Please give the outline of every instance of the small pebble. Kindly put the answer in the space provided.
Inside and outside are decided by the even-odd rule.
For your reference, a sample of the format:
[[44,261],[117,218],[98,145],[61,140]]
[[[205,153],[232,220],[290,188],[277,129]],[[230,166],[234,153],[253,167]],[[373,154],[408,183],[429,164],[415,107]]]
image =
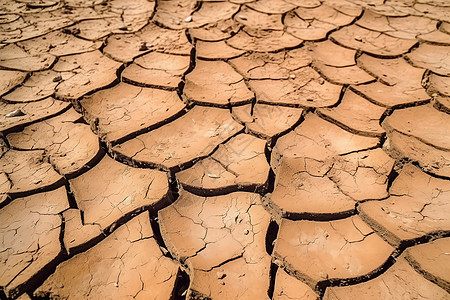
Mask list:
[[62,80],[62,76],[60,75],[57,76],[53,78],[53,82],[58,82]]
[[192,20],[192,16],[188,16],[185,20],[185,22],[191,22]]
[[226,274],[223,272],[217,272],[217,277],[218,279],[222,279],[226,277]]
[[148,48],[146,42],[142,42],[140,46],[139,51],[144,51],[148,50]]
[[14,110],[10,112],[5,115],[7,117],[12,117],[23,116],[26,114],[24,113],[19,109],[15,109],[17,110]]

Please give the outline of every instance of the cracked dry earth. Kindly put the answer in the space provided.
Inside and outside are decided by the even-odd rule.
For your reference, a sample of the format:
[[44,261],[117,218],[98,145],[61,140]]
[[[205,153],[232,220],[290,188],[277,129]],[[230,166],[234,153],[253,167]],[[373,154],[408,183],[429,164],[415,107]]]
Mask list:
[[441,0],[0,0],[0,299],[329,299],[450,299],[450,1]]

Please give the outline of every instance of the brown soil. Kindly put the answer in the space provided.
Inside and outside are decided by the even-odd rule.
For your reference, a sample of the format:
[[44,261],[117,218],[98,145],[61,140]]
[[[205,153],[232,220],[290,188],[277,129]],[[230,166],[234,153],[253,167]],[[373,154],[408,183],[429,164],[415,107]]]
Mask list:
[[225,299],[323,299],[450,300],[450,4],[445,0],[106,0],[0,0],[0,299]]

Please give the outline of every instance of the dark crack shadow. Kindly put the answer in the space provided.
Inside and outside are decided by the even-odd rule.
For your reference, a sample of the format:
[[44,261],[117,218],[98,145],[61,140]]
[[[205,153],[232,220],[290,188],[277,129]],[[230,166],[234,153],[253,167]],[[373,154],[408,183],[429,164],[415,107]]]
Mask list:
[[174,288],[171,295],[170,299],[173,300],[182,300],[186,299],[187,292],[190,285],[190,279],[188,275],[184,270],[180,269],[179,269],[176,280],[175,281]]

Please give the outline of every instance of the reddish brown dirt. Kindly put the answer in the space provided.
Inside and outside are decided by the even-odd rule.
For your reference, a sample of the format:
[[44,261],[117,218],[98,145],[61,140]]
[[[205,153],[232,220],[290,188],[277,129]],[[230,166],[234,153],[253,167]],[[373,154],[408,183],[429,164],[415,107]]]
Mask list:
[[244,299],[323,299],[450,300],[450,5],[446,0],[39,0],[0,0],[0,299]]

